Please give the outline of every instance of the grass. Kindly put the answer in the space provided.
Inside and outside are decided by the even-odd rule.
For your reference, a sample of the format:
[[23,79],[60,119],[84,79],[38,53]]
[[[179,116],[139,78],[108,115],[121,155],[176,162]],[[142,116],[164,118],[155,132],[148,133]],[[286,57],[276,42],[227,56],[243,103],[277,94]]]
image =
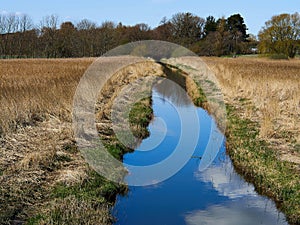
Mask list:
[[292,224],[300,224],[300,153],[296,150],[300,142],[300,109],[299,111],[300,103],[300,65],[298,59],[292,60],[274,60],[262,58],[238,58],[234,59],[214,58],[204,58],[204,60],[214,72],[220,84],[227,106],[227,118],[228,120],[226,132],[228,152],[231,157],[236,168],[249,181],[254,183],[257,190],[261,193],[267,195],[275,200],[282,211],[286,214],[288,221]]
[[[299,130],[300,124],[300,101],[300,65],[298,59],[290,60],[273,60],[262,58],[242,58],[232,59],[210,58],[204,58],[204,60],[214,72],[220,84],[223,93],[224,93],[226,102],[237,107],[241,118],[247,118],[258,122],[259,130],[259,138],[268,142],[277,153],[281,159],[289,162],[300,164],[300,155],[292,152],[291,143],[300,144],[300,134]],[[244,98],[248,101],[243,102]]]
[[63,182],[57,183],[52,189],[49,197],[48,198],[48,206],[41,211],[36,215],[28,219],[27,224],[100,224],[108,224],[112,223],[113,219],[109,212],[109,208],[113,205],[117,194],[125,194],[128,188],[124,185],[119,185],[107,180],[92,170],[88,169],[86,178],[81,182],[71,185],[67,185]]
[[133,135],[138,138],[145,138],[149,136],[150,134],[148,129],[147,128],[149,121],[151,121],[153,117],[153,112],[151,104],[151,98],[146,98],[134,104],[129,114],[129,120],[131,127]]
[[[80,78],[93,59],[25,59],[21,60],[0,60],[1,69],[0,74],[0,99],[1,103],[0,120],[1,157],[0,162],[0,220],[9,223],[21,221],[31,224],[82,224],[86,222],[101,224],[110,223],[113,219],[109,213],[109,208],[116,192],[126,191],[123,187],[115,186],[92,172],[80,155],[74,141],[71,125],[71,116],[73,96]],[[229,127],[227,131],[229,153],[240,172],[253,182],[258,190],[276,200],[292,224],[299,224],[299,172],[300,118],[299,101],[300,97],[299,60],[273,60],[261,58],[203,58],[215,73],[225,97],[228,108]],[[127,67],[109,82],[114,89],[106,87],[96,106],[97,126],[101,136],[114,156],[120,159],[127,150],[114,138],[109,119],[111,105],[118,92],[135,78],[150,75],[163,75],[160,65],[149,63]],[[132,124],[146,123],[145,117],[150,119],[150,100],[145,99],[134,106],[134,110],[140,112],[131,111]],[[202,105],[206,101],[194,84],[187,79],[187,89],[190,95]],[[139,125],[132,125],[133,133]],[[142,130],[141,135],[147,135],[147,130]],[[137,120],[136,115],[143,115]],[[139,137],[139,133],[134,133]]]
[[280,208],[286,215],[291,224],[300,224],[300,182],[299,184],[300,175],[295,173],[295,167],[291,163],[279,160],[277,154],[272,150],[267,142],[258,138],[259,132],[258,123],[247,119],[242,119],[238,116],[237,111],[234,107],[227,105],[228,124],[226,136],[227,138],[227,150],[236,168],[247,180],[255,185],[257,191],[274,199]]
[[[24,59],[20,60],[0,60],[1,69],[0,74],[0,98],[1,102],[0,119],[0,139],[1,143],[0,154],[5,157],[0,158],[0,222],[8,224],[20,222],[28,224],[110,224],[114,220],[110,214],[110,209],[115,199],[117,193],[124,193],[127,188],[108,181],[91,170],[78,151],[74,138],[72,128],[71,114],[74,94],[79,81],[84,72],[94,59]],[[159,67],[150,62],[126,68],[115,75],[116,78],[111,80],[104,89],[109,94],[103,99],[99,98],[100,106],[95,113],[99,116],[99,122],[106,122],[114,97],[117,96],[122,87],[138,77],[160,74]],[[109,126],[107,130],[99,126],[99,134],[105,134],[105,140],[113,155],[120,158],[128,149],[118,143]],[[147,99],[137,104],[136,110],[140,112],[147,111],[139,119],[132,122],[133,126],[141,128],[141,134],[135,129],[136,134],[141,137],[147,134],[145,116],[150,119],[150,109],[151,103]],[[113,81],[120,82],[114,85]],[[140,114],[132,111],[134,115]]]
[[87,67],[92,63],[93,59],[32,59],[16,60],[0,60],[0,65],[1,69],[0,76],[0,97],[1,101],[0,120],[0,136],[10,131],[15,131],[21,127],[33,125],[44,120],[51,115],[66,120],[70,121],[73,97],[77,86],[80,79]]
[[80,156],[74,152],[65,151],[64,145],[71,145],[72,133],[70,125],[73,96],[82,74],[93,61],[93,59],[62,59],[58,60],[40,59],[28,59],[14,60],[0,60],[1,69],[0,74],[0,99],[1,103],[0,118],[0,127],[1,153],[0,166],[2,170],[0,194],[0,221],[7,221],[7,225],[16,221],[25,221],[46,204],[51,187],[67,168],[74,167],[79,171]]

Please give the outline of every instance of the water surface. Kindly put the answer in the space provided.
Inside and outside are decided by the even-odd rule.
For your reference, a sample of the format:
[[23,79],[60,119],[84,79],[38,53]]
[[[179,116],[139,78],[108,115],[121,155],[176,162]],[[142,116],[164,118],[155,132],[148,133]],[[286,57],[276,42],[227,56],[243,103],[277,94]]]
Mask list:
[[[196,107],[200,125],[200,133],[195,152],[186,165],[172,177],[158,184],[144,187],[130,187],[127,196],[118,196],[116,204],[113,210],[113,214],[118,221],[114,224],[127,225],[180,225],[184,224],[193,225],[253,225],[264,224],[268,225],[287,224],[284,215],[277,210],[274,203],[270,200],[257,194],[252,185],[245,182],[235,171],[229,158],[225,153],[225,142],[217,149],[209,149],[210,152],[218,153],[217,157],[212,154],[213,163],[206,169],[201,168],[201,159],[197,156],[203,156],[212,132],[219,132],[214,121],[205,110]],[[188,112],[196,109],[185,97],[164,88],[155,87],[152,96],[153,101],[154,119],[149,125],[150,135],[134,152],[124,156],[124,162],[131,165],[144,166],[155,164],[167,158],[176,147],[181,136],[182,120],[190,125],[191,138],[197,124],[188,117],[184,118],[177,113],[179,109],[183,112]],[[125,180],[133,179],[134,171],[130,171]],[[224,138],[220,132],[214,136]]]

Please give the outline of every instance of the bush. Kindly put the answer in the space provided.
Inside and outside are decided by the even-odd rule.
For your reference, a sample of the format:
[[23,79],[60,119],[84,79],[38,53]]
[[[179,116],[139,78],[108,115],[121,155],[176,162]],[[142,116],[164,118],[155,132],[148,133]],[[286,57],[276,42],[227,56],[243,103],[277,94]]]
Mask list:
[[268,57],[271,59],[275,59],[279,60],[283,59],[287,60],[290,58],[286,55],[281,53],[279,54],[273,54]]

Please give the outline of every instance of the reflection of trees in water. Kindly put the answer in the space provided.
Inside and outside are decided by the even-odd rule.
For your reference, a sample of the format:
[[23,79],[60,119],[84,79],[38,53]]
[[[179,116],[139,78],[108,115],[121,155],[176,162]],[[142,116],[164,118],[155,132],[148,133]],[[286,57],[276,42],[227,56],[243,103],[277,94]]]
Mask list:
[[183,88],[173,81],[166,79],[165,79],[155,85],[153,89],[158,93],[165,99],[167,99],[172,102],[175,106],[181,107],[184,106],[188,106],[192,105],[191,99],[189,97],[186,92]]

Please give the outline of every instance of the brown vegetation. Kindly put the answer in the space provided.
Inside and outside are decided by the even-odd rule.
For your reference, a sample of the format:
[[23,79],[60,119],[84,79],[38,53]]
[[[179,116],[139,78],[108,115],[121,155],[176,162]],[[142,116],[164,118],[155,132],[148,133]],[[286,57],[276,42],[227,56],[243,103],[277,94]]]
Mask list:
[[40,60],[35,59],[31,60],[0,60],[1,70],[0,76],[1,80],[0,96],[1,102],[0,120],[1,140],[0,155],[1,187],[0,220],[8,224],[12,222],[22,221],[27,218],[35,215],[35,210],[45,203],[46,199],[49,199],[49,190],[58,182],[63,180],[66,184],[79,183],[86,179],[86,167],[72,140],[71,120],[72,100],[78,83],[83,73],[93,60],[89,59],[73,60]]
[[[0,152],[1,156],[0,163],[0,220],[4,224],[30,222],[30,224],[109,224],[112,220],[109,209],[117,193],[124,191],[124,187],[113,184],[92,171],[82,157],[76,146],[72,129],[72,122],[71,115],[75,91],[80,79],[85,71],[95,59],[63,59],[57,60],[35,59],[24,60],[1,60],[1,86],[0,93],[1,101],[0,124],[1,131],[0,140],[1,145]],[[128,67],[116,74],[107,84],[104,88],[97,105],[98,128],[102,138],[106,138],[105,143],[113,148],[117,143],[112,133],[108,134],[107,131],[111,131],[110,110],[114,99],[125,84],[141,76],[154,75],[161,75],[160,65],[150,62]],[[141,137],[147,134],[144,126],[138,126],[139,121],[135,122],[135,133],[141,133]],[[119,158],[124,153],[124,149],[111,149]],[[150,107],[149,101],[144,100],[146,109]],[[80,212],[80,217],[73,214]]]
[[205,60],[215,73],[220,83],[221,89],[223,90],[227,104],[227,118],[228,120],[226,134],[227,142],[227,149],[236,168],[248,181],[253,183],[258,191],[274,199],[282,211],[285,213],[290,224],[300,224],[300,154],[299,150],[300,136],[299,137],[300,117],[300,69],[299,60],[281,61],[275,61],[264,59],[229,59],[211,58]]
[[1,101],[0,122],[0,134],[16,130],[16,128],[28,125],[32,125],[36,121],[41,121],[50,116],[61,118],[70,122],[71,118],[72,103],[74,94],[79,81],[84,72],[93,60],[91,59],[79,59],[75,60],[71,59],[49,60],[43,59],[27,59],[25,60],[0,60],[1,71],[0,76],[0,97]]
[[[72,211],[79,207],[82,212],[87,211],[86,218],[94,222],[96,217],[105,223],[111,220],[104,197],[97,196],[98,201],[94,202],[94,196],[75,194],[81,191],[89,191],[95,177],[85,163],[77,149],[73,139],[73,133],[71,127],[71,115],[73,96],[82,75],[94,59],[64,59],[56,60],[34,59],[24,60],[1,60],[0,65],[2,69],[0,73],[0,99],[1,103],[0,120],[0,180],[1,184],[0,193],[0,219],[5,223],[23,221],[33,216],[32,221],[48,224],[54,223],[55,219],[66,221],[73,217],[74,223],[79,222],[81,218],[75,218]],[[288,161],[294,168],[293,172],[299,174],[300,156],[300,138],[299,133],[300,119],[300,65],[298,60],[282,61],[275,61],[264,59],[254,59],[238,58],[234,59],[214,58],[204,58],[205,62],[211,67],[219,81],[227,103],[236,107],[239,118],[250,119],[259,125],[259,138],[266,141],[276,153],[279,160]],[[140,76],[151,74],[161,75],[162,71],[160,66],[151,62],[142,64],[137,67],[129,67],[110,81],[119,88],[114,92],[106,86],[106,95],[110,97],[116,95],[123,85]],[[107,119],[113,98],[99,99],[97,115],[100,129],[104,131],[110,130],[110,123]],[[108,193],[116,193],[118,188],[98,178],[102,186],[97,191],[104,196]],[[107,137],[107,133],[103,132],[101,137]],[[291,180],[293,186],[298,180]],[[128,77],[125,82],[122,77]],[[297,216],[293,210],[296,220]]]
[[219,81],[226,100],[229,104],[239,106],[242,117],[258,121],[260,125],[260,137],[272,144],[275,149],[280,153],[282,158],[300,164],[300,152],[294,150],[294,146],[300,143],[300,65],[299,60],[280,61],[276,60],[271,60],[259,58],[254,59],[244,58],[233,59],[217,58],[204,58],[205,61],[215,73]]

